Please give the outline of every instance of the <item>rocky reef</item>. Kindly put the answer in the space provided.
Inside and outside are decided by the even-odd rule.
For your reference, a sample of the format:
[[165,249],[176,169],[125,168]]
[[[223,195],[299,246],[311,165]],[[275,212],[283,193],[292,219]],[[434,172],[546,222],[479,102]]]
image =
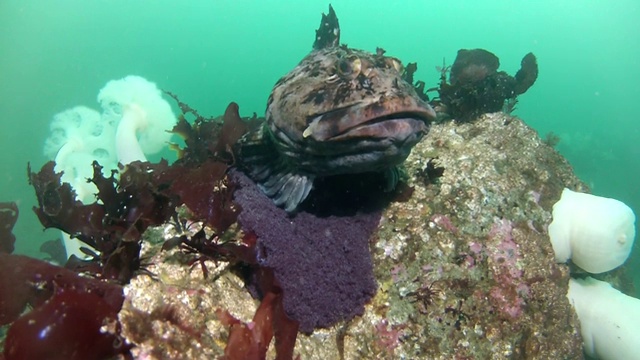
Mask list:
[[[393,202],[384,209],[380,221],[369,242],[377,291],[360,316],[297,337],[293,355],[305,359],[407,358],[420,359],[464,359],[475,358],[520,359],[582,358],[582,348],[577,319],[566,297],[569,277],[568,266],[556,264],[546,230],[551,218],[551,209],[565,187],[586,191],[566,161],[521,120],[502,113],[484,114],[478,121],[460,124],[449,122],[434,125],[429,136],[415,147],[406,164],[406,182],[414,191],[405,202]],[[167,225],[147,230],[143,244],[143,257],[149,259],[147,270],[156,276],[137,275],[124,287],[125,301],[119,316],[123,336],[135,345],[131,352],[138,358],[210,358],[224,355],[232,327],[245,327],[247,336],[259,336],[264,321],[259,318],[259,302],[247,292],[243,278],[224,261],[205,260],[208,276],[197,268],[187,269],[190,257],[177,249],[161,251],[162,243],[176,235],[175,226]],[[276,357],[273,343],[266,354],[268,358]]]
[[[536,133],[520,120],[501,113],[485,114],[474,124],[447,124],[434,126],[428,139],[416,147],[406,165],[416,190],[408,203],[394,204],[386,211],[381,227],[374,260],[377,278],[389,273],[381,283],[382,291],[378,294],[386,312],[387,331],[396,330],[412,341],[399,341],[395,350],[427,358],[571,358],[581,357],[581,342],[575,330],[576,322],[571,308],[566,299],[568,268],[555,264],[546,232],[552,204],[557,200],[563,187],[584,188],[564,159],[552,149],[542,144]],[[437,185],[421,186],[419,173],[426,160],[434,157],[445,170]],[[420,344],[419,351],[415,352],[415,344]]]
[[[520,119],[500,112],[481,115],[473,121],[434,123],[428,136],[414,147],[400,174],[401,186],[386,192],[384,177],[371,174],[323,179],[297,213],[291,214],[277,206],[234,166],[233,143],[259,118],[240,118],[237,105],[231,103],[222,119],[204,118],[176,98],[183,113],[197,116],[192,126],[182,118],[174,130],[186,139],[176,164],[135,162],[106,178],[96,162],[91,181],[97,185],[99,201],[86,205],[74,200],[74,191],[48,163],[37,173],[28,171],[39,201],[34,210],[45,227],[55,227],[72,234],[101,252],[86,262],[71,258],[64,268],[10,253],[16,240],[10,231],[18,216],[14,203],[0,204],[0,320],[5,359],[36,358],[67,358],[224,359],[349,359],[372,358],[453,359],[485,358],[510,359],[582,358],[582,347],[577,318],[567,298],[570,268],[556,262],[547,231],[553,208],[564,188],[588,192],[564,159]],[[604,275],[619,285],[624,269]],[[80,325],[65,319],[80,313],[88,320]]]
[[[438,111],[438,120],[400,168],[383,174],[367,167],[359,174],[328,172],[319,177],[307,199],[284,209],[277,207],[260,186],[246,175],[242,138],[261,127],[265,119],[240,117],[238,104],[231,103],[221,118],[204,118],[169,91],[182,113],[172,131],[184,139],[184,147],[172,145],[179,158],[175,163],[132,161],[108,174],[96,160],[87,182],[96,187],[95,203],[78,202],[79,189],[56,173],[54,161],[45,164],[39,172],[27,171],[39,202],[33,209],[45,228],[57,228],[91,248],[80,248],[86,259],[71,256],[63,267],[13,254],[15,238],[11,232],[19,214],[14,203],[0,203],[0,344],[1,360],[32,358],[65,359],[265,359],[540,359],[579,358],[583,356],[578,320],[567,298],[570,268],[556,263],[547,231],[553,207],[564,188],[587,191],[565,160],[520,119],[509,115],[517,97],[533,85],[539,72],[534,54],[526,54],[515,77],[498,70],[499,58],[484,49],[460,50],[453,65],[442,69],[437,98],[430,102]],[[387,68],[408,83],[409,94],[416,93],[434,118],[424,82],[414,82],[415,62],[403,67],[391,57]],[[332,8],[320,27],[332,42],[339,43],[337,18]],[[358,82],[363,90],[371,86],[367,71]],[[388,114],[370,121],[396,120],[399,113]],[[42,247],[57,259],[52,242]],[[379,48],[374,58],[382,59],[385,51]],[[284,178],[273,184],[295,184]],[[321,164],[330,151],[318,157]],[[316,44],[324,37],[316,32]]]

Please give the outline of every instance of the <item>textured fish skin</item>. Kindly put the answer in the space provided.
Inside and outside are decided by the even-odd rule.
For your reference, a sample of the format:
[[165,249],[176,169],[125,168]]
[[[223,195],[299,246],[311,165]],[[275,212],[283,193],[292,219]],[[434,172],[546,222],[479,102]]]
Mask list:
[[292,212],[307,196],[316,177],[374,171],[388,172],[392,181],[391,188],[397,181],[396,166],[404,161],[413,147],[428,131],[430,121],[435,118],[435,113],[429,105],[420,99],[411,85],[402,79],[402,66],[399,60],[379,52],[375,54],[338,45],[340,36],[339,24],[331,7],[329,13],[323,16],[313,49],[296,67],[276,83],[268,100],[264,126],[246,136],[240,142],[240,158],[249,174],[272,200]]

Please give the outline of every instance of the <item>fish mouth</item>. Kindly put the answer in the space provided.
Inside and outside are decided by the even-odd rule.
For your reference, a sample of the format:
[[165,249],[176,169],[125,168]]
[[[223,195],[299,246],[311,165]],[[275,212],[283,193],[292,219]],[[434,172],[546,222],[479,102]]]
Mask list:
[[397,142],[403,142],[411,138],[420,137],[428,131],[428,125],[436,116],[435,111],[427,104],[412,98],[400,98],[386,99],[369,104],[358,103],[325,113],[311,116],[307,127],[302,134],[305,139],[311,139],[322,142],[333,141],[341,141],[363,139],[385,139]]

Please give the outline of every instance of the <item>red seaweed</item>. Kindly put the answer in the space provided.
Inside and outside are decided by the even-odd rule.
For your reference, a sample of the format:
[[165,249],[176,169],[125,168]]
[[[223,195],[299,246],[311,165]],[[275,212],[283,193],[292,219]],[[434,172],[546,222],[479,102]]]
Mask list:
[[[174,145],[174,149],[178,150],[179,158],[178,163],[196,165],[211,159],[229,164],[233,163],[233,154],[231,150],[233,146],[246,132],[256,128],[263,120],[254,114],[252,118],[240,118],[239,113],[239,106],[233,102],[229,104],[222,118],[206,118],[200,115],[186,104],[180,102],[174,94],[168,93],[182,106],[184,114],[180,116],[178,123],[171,131],[183,138],[186,146],[183,150]],[[186,121],[185,116],[190,113],[197,117],[192,125]]]
[[271,320],[273,309],[273,302],[276,301],[276,295],[272,293],[268,293],[263,298],[257,310],[251,323],[244,323],[236,319],[226,311],[219,315],[222,322],[230,327],[229,335],[225,349],[225,359],[231,360],[236,359],[256,360],[265,359],[267,350],[273,336],[273,328]]
[[240,207],[234,203],[232,197],[236,187],[225,175],[229,165],[219,162],[209,160],[194,168],[181,167],[182,175],[175,178],[171,185],[171,191],[178,195],[183,203],[192,211],[194,218],[203,221],[221,234],[231,225],[236,222],[237,215],[240,211]]
[[101,201],[86,205],[76,200],[74,191],[68,183],[60,183],[61,173],[54,173],[55,162],[48,162],[37,174],[28,169],[30,182],[34,186],[39,206],[34,207],[34,211],[45,228],[58,228],[99,251],[100,256],[92,261],[100,264],[102,277],[126,283],[140,266],[139,258],[140,240],[143,232],[150,226],[163,224],[175,213],[176,197],[162,191],[172,179],[164,175],[168,167],[168,163],[164,161],[158,164],[135,162],[129,165],[121,174],[119,182],[115,179],[114,174],[107,178],[103,176],[101,166],[94,161],[94,173],[90,181],[94,183],[98,189],[97,198]]
[[[218,236],[207,237],[202,229],[191,237],[184,236],[179,239],[181,248],[186,252],[201,254],[196,260],[205,259],[229,261],[236,271],[244,276],[249,289],[254,296],[261,298],[261,303],[255,313],[253,321],[249,323],[244,323],[234,317],[226,311],[220,309],[217,313],[219,318],[225,325],[231,327],[225,350],[225,359],[264,359],[271,339],[275,336],[276,359],[292,359],[299,326],[299,322],[292,319],[286,314],[283,304],[283,296],[282,289],[275,278],[273,270],[259,265],[256,253],[258,242],[256,235],[250,232],[245,234],[241,244],[230,242],[219,242]],[[164,245],[175,246],[174,240],[169,240]],[[203,270],[207,275],[206,266]]]
[[[228,105],[221,123],[212,118],[205,118],[186,105],[181,106],[197,117],[192,126],[182,116],[178,124],[174,127],[173,132],[183,137],[186,145],[185,149],[179,149],[180,158],[172,167],[178,170],[170,190],[180,196],[181,201],[192,211],[195,219],[202,220],[221,234],[231,225],[235,223],[241,208],[233,202],[233,196],[236,186],[227,176],[227,170],[235,160],[231,149],[242,135],[259,124],[261,120],[255,116],[249,119],[242,119],[239,115],[239,106],[233,102]],[[175,95],[170,94],[179,102]]]
[[286,314],[282,303],[283,299],[282,291],[275,283],[272,271],[262,268],[262,284],[269,289],[264,295],[252,321],[248,323],[244,323],[234,317],[226,311],[219,310],[218,315],[222,323],[230,327],[224,359],[229,360],[256,360],[265,359],[265,355],[272,338],[275,337],[276,360],[283,360],[292,359],[299,326],[298,322],[289,318]]
[[100,252],[87,264],[72,258],[68,263],[68,267],[85,271],[98,267],[101,276],[126,283],[140,267],[139,251],[142,234],[150,226],[161,225],[176,215],[176,206],[184,204],[191,210],[194,219],[203,221],[221,234],[235,222],[241,208],[233,202],[232,197],[236,187],[225,174],[233,159],[230,149],[244,132],[259,121],[256,117],[248,121],[240,119],[237,104],[231,103],[227,109],[222,124],[200,116],[185,104],[181,106],[198,117],[192,126],[183,117],[173,130],[185,138],[186,148],[181,150],[183,157],[170,166],[165,160],[157,164],[137,161],[125,166],[117,180],[114,172],[107,178],[102,173],[102,167],[95,161],[93,165],[94,172],[90,182],[94,183],[98,190],[96,202],[86,205],[76,200],[75,192],[68,183],[60,183],[61,173],[54,173],[55,162],[46,163],[37,174],[28,169],[30,182],[36,191],[38,205],[34,210],[44,227],[60,229]]
[[[5,203],[1,205],[0,220],[2,227],[2,251],[0,251],[0,325],[10,324],[4,346],[4,359],[103,359],[119,354],[128,355],[128,346],[124,344],[119,334],[117,315],[124,299],[121,287],[91,278],[78,276],[75,272],[39,260],[17,255],[11,255],[15,238],[11,231],[18,218],[18,211],[15,203]],[[101,332],[107,318],[113,324],[111,332]],[[20,317],[27,305],[34,309],[28,314]]]
[[5,360],[22,359],[77,360],[96,359],[107,359],[119,354],[128,355],[130,346],[126,344],[119,334],[120,326],[117,320],[117,314],[120,308],[115,308],[96,293],[61,288],[43,304],[15,321],[9,329],[5,343]]
[[229,156],[233,157],[232,147],[244,134],[257,126],[259,122],[254,113],[254,118],[244,121],[240,117],[238,112],[239,108],[235,102],[230,103],[225,112],[223,119],[223,123],[218,141],[215,147],[215,153],[219,156]]
[[43,261],[19,255],[0,254],[0,325],[8,324],[16,319],[28,305],[36,308],[53,295],[55,289],[69,289],[81,292],[93,293],[102,298],[114,308],[120,308],[123,300],[122,289],[119,285],[113,284],[88,277],[82,277],[73,271],[53,265]]
[[[0,224],[2,228],[2,248],[0,252],[0,325],[11,324],[6,336],[3,353],[0,358],[4,360],[31,359],[107,359],[119,354],[130,360],[129,346],[122,340],[117,315],[125,299],[120,286],[88,277],[82,277],[73,271],[56,266],[43,261],[19,255],[11,255],[15,238],[11,231],[18,218],[18,211],[15,203],[3,203],[0,207]],[[25,315],[20,316],[28,306],[34,309]],[[103,330],[106,324],[110,324],[108,332]]]

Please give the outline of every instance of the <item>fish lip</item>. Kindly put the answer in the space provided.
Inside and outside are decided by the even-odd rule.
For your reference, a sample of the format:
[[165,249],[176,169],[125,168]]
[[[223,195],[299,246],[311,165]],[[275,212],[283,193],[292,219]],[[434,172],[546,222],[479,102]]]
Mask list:
[[394,116],[387,116],[380,118],[376,118],[349,129],[346,131],[327,140],[332,141],[336,141],[358,139],[370,139],[386,140],[390,141],[398,146],[403,146],[408,143],[414,143],[425,135],[428,131],[429,127],[425,121],[414,116],[401,116],[404,114],[398,114],[398,117]]
[[415,132],[426,131],[428,124],[436,118],[436,113],[428,104],[409,98],[408,105],[406,99],[397,99],[393,102],[389,102],[386,106],[382,105],[378,102],[369,104],[358,103],[328,112],[320,114],[313,114],[308,122],[308,126],[303,133],[303,138],[311,138],[317,141],[341,140],[349,137],[349,132],[355,132],[359,128],[389,121],[402,121],[417,120],[421,121],[425,124],[424,128],[418,129]]
[[382,116],[372,118],[365,121],[353,127],[355,128],[359,126],[386,121],[392,120],[411,119],[420,120],[426,123],[428,123],[433,120],[433,119],[428,112],[404,111],[402,112],[395,112]]

